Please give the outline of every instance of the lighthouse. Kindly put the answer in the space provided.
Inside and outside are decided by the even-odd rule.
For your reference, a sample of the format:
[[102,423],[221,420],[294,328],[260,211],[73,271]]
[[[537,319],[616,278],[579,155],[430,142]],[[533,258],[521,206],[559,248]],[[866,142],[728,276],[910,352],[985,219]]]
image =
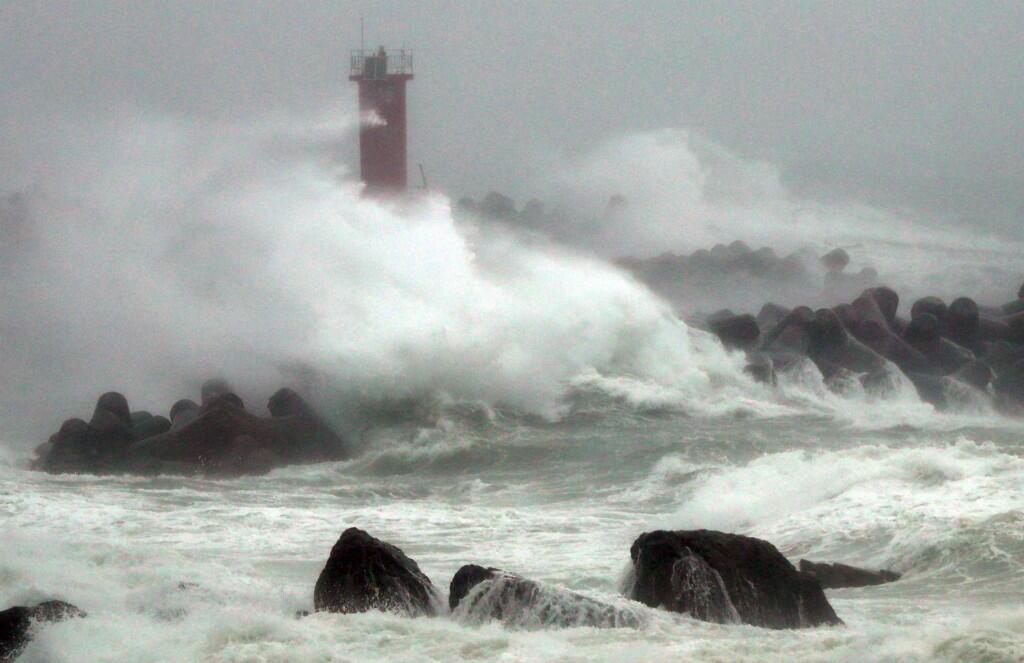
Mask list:
[[375,51],[352,51],[349,80],[358,83],[360,119],[360,175],[367,193],[374,195],[405,192],[407,185],[406,83],[413,79],[412,52],[408,50],[388,51],[383,46]]

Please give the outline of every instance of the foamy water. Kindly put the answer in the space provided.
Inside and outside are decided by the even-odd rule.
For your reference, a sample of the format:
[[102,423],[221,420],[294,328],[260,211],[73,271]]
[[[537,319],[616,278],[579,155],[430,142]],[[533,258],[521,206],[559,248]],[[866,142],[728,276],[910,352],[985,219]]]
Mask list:
[[[6,532],[0,544],[0,602],[11,605],[60,595],[84,608],[90,617],[45,628],[24,654],[23,661],[271,661],[371,660],[646,661],[682,656],[695,660],[788,661],[1020,661],[1024,655],[1024,456],[1018,427],[1006,426],[927,431],[906,426],[871,431],[817,416],[717,418],[613,414],[602,419],[543,425],[453,418],[430,430],[404,425],[378,430],[372,451],[351,462],[280,469],[267,477],[226,480],[47,477],[6,465],[0,469],[0,501]],[[462,563],[490,564],[625,606],[618,588],[633,537],[654,527],[712,527],[768,538],[787,555],[889,568],[905,574],[890,586],[828,592],[846,627],[787,632],[706,624],[632,604],[643,619],[640,628],[533,630],[461,622],[453,616],[411,619],[382,614],[293,616],[311,607],[313,584],[337,535],[355,525],[404,548],[442,590]]]
[[[594,257],[455,220],[444,197],[429,196],[403,207],[366,201],[309,157],[322,135],[236,137],[224,128],[183,138],[178,127],[161,126],[128,157],[94,172],[69,172],[26,205],[35,232],[1,284],[5,328],[0,429],[0,607],[60,597],[88,611],[89,617],[43,628],[21,659],[32,662],[595,661],[1024,661],[1024,428],[975,401],[939,415],[897,374],[881,391],[832,394],[809,362],[785,371],[774,389],[754,382],[743,373],[744,358],[675,318],[666,304],[621,271]],[[787,632],[707,624],[635,605],[639,628],[538,630],[469,623],[451,615],[414,619],[382,614],[294,616],[311,608],[313,584],[339,532],[354,525],[405,549],[444,593],[454,572],[466,562],[494,566],[626,607],[619,588],[634,537],[651,528],[718,528],[768,538],[788,556],[888,568],[906,574],[893,585],[829,593],[846,627]],[[282,468],[265,477],[220,481],[181,478],[50,476],[25,471],[29,447],[65,417],[87,415],[96,394],[114,387],[126,392],[133,408],[161,412],[213,373],[229,378],[253,409],[283,383],[297,383],[364,451],[348,462]],[[981,294],[1003,288],[1012,247],[976,243],[977,250],[948,259],[961,236],[942,236],[924,254],[906,237],[890,237],[891,217],[866,221],[854,211],[818,208],[805,217],[769,170],[716,153],[710,167],[676,135],[627,143],[625,172],[647,186],[642,164],[671,171],[652,185],[638,245],[719,239],[725,219],[746,218],[727,230],[750,242],[782,235],[798,243],[832,227],[861,241],[854,260],[870,256],[920,287],[929,283],[929,266],[951,266]],[[585,193],[603,201],[609,192],[599,164]],[[600,239],[629,248],[617,226]]]

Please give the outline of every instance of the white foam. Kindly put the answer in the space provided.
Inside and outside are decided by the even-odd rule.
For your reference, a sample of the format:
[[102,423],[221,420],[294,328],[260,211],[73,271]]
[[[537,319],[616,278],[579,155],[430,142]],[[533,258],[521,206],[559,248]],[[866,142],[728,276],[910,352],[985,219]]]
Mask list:
[[[794,554],[842,558],[849,549],[859,547],[858,558],[843,561],[923,573],[989,575],[1008,572],[1024,589],[1024,564],[991,552],[1003,545],[1024,553],[1024,460],[996,449],[995,445],[962,439],[955,444],[890,447],[871,444],[843,449],[791,450],[767,454],[742,466],[721,468],[699,478],[676,515],[676,525],[749,532],[767,539]],[[985,567],[994,560],[1002,564]]]

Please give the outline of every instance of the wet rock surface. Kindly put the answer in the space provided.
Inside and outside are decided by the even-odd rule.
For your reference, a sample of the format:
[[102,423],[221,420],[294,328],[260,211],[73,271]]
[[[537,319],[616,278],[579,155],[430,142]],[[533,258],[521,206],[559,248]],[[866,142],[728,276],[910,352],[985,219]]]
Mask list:
[[344,531],[331,550],[329,558],[316,583],[314,591],[314,606],[316,611],[355,613],[377,610],[411,616],[436,615],[437,592],[430,580],[420,569],[418,565],[396,546],[382,541],[357,528],[350,528]]
[[[970,297],[958,297],[948,305],[940,297],[922,297],[911,304],[909,321],[898,316],[900,298],[894,289],[879,285],[867,288],[849,302],[812,311],[807,305],[790,309],[771,302],[762,305],[757,316],[724,309],[697,322],[719,337],[726,348],[747,354],[747,373],[764,384],[776,384],[775,373],[794,363],[793,358],[806,357],[814,363],[830,389],[845,394],[855,382],[868,392],[882,392],[897,385],[902,379],[913,385],[920,399],[939,409],[989,408],[1011,416],[1024,416],[1024,303],[1013,302],[1000,306],[980,306]],[[843,261],[833,256],[832,268],[839,269]],[[773,361],[774,371],[767,370],[767,360]]]
[[674,531],[660,530],[643,534],[633,543],[630,553],[633,564],[634,581],[629,597],[649,606],[690,615],[697,619],[720,623],[741,623],[778,629],[799,628],[842,623],[830,605],[819,583],[813,576],[799,572],[771,543],[755,538],[708,530]]
[[473,623],[482,623],[493,620],[517,628],[561,628],[583,626],[603,628],[640,626],[641,620],[635,612],[598,601],[564,589],[536,582],[502,570],[466,564],[455,574],[450,585],[449,608],[457,619]]
[[37,448],[32,468],[50,473],[133,474],[201,474],[209,476],[233,476],[263,474],[283,465],[345,459],[351,454],[347,443],[295,390],[281,389],[268,402],[269,416],[260,416],[247,411],[244,402],[223,380],[213,380],[204,384],[201,391],[201,405],[189,399],[182,399],[174,403],[166,417],[144,411],[130,412],[126,397],[116,392],[108,392],[100,397],[90,420],[70,419],[45,443]]
[[47,623],[52,623],[85,616],[87,615],[75,606],[62,601],[55,600],[41,603],[33,607],[16,606],[0,612],[0,663],[8,663],[15,660],[32,638],[34,630]]
[[819,563],[801,559],[799,563],[799,571],[813,575],[825,589],[866,587],[889,583],[900,579],[901,574],[886,570],[869,570],[840,563]]

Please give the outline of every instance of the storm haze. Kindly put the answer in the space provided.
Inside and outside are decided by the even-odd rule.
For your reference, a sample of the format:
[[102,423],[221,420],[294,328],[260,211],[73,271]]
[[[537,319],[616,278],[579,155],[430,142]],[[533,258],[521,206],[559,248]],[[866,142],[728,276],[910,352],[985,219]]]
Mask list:
[[421,661],[543,663],[678,661],[946,663],[1023,660],[1024,622],[1024,2],[941,1],[197,0],[0,0],[0,663]]
[[[0,10],[0,191],[19,190],[111,150],[109,133],[121,123],[138,119],[225,124],[348,116],[355,108],[355,93],[347,79],[348,51],[359,46],[359,13],[365,16],[366,44],[413,48],[417,75],[410,89],[410,162],[424,164],[431,185],[456,197],[500,190],[523,199],[546,192],[550,168],[623,134],[668,128],[685,128],[743,157],[777,166],[784,184],[800,196],[823,201],[851,200],[1019,234],[1024,196],[1024,49],[1019,38],[1024,9],[1019,3],[962,2],[894,3],[472,3],[444,2],[326,3],[222,2],[218,3],[4,2]],[[351,133],[337,148],[345,163],[357,162]]]
[[[926,294],[1001,302],[1014,296],[1018,285],[1022,160],[1021,8],[1013,5],[688,4],[668,3],[5,3],[0,4],[0,270],[4,427],[20,440],[40,437],[59,413],[86,408],[98,392],[116,388],[137,394],[143,407],[162,408],[212,374],[224,373],[244,395],[263,399],[283,381],[317,370],[325,382],[373,394],[477,397],[549,415],[560,411],[563,387],[593,369],[654,371],[662,363],[681,333],[661,302],[607,260],[693,251],[738,240],[779,253],[809,250],[810,278],[781,302],[792,306],[822,282],[813,257],[839,246],[854,247],[852,270],[875,269],[909,301]],[[366,24],[366,45],[414,49],[416,77],[409,85],[409,169],[413,186],[422,162],[434,196],[402,214],[358,198],[357,89],[348,79],[350,50],[359,46],[360,13]],[[479,228],[451,213],[452,201],[493,191],[546,203],[542,243],[517,228]],[[732,306],[756,312],[766,294],[757,287],[715,284],[702,295],[668,301],[678,315]],[[610,216],[605,204],[613,194],[625,195],[626,206]],[[578,328],[596,335],[586,347],[578,346]]]

